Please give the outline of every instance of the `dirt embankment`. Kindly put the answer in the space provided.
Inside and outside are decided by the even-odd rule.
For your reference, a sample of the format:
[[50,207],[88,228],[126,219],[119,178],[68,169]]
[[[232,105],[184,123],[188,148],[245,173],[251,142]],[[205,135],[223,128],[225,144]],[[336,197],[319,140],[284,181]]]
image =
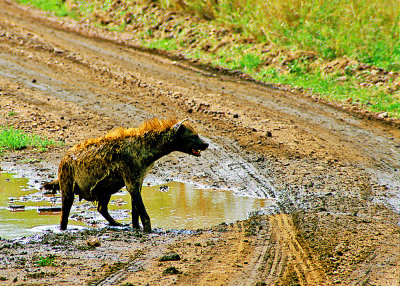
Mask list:
[[[232,189],[240,194],[266,197],[276,200],[275,215],[264,215],[230,225],[221,225],[196,234],[158,232],[150,235],[137,234],[124,230],[106,230],[74,234],[50,235],[39,244],[17,245],[2,240],[0,254],[4,262],[0,268],[1,284],[79,285],[92,281],[94,285],[118,285],[123,283],[159,285],[177,284],[210,285],[279,285],[336,285],[399,285],[400,255],[397,248],[400,244],[399,216],[392,210],[398,203],[400,181],[398,168],[400,137],[397,129],[371,121],[363,120],[325,105],[310,101],[300,96],[259,85],[238,78],[220,75],[191,66],[186,61],[176,61],[135,49],[121,38],[116,42],[101,38],[117,38],[118,34],[94,30],[74,22],[49,22],[38,13],[23,9],[7,1],[0,1],[0,125],[12,125],[65,143],[43,153],[30,149],[3,154],[1,167],[6,170],[27,170],[43,181],[56,174],[57,165],[66,148],[86,138],[100,135],[117,126],[133,126],[151,116],[189,118],[200,133],[212,144],[199,160],[175,153],[158,163],[151,175],[159,180],[172,179],[187,181],[212,189]],[[177,261],[159,262],[160,257],[171,252],[179,254],[181,259]],[[38,256],[54,255],[52,265],[38,265]],[[98,237],[101,247],[86,247],[87,237]]]

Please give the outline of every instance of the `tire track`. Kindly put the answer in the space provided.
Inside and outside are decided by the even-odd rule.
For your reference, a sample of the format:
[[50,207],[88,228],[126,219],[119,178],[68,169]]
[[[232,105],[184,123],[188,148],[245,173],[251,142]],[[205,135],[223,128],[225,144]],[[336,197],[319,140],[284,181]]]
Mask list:
[[310,253],[308,249],[303,248],[303,247],[296,238],[297,234],[291,216],[284,214],[277,214],[269,217],[271,224],[275,227],[272,227],[273,233],[282,247],[282,254],[287,257],[288,269],[293,268],[298,278],[301,285],[328,285],[322,266]]

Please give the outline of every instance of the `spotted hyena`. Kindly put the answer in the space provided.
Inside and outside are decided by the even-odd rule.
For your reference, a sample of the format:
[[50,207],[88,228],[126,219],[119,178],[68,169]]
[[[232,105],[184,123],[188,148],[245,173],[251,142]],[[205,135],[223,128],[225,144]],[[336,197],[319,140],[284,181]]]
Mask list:
[[58,184],[62,195],[62,210],[60,228],[64,231],[67,227],[69,214],[76,194],[87,201],[94,201],[98,203],[97,210],[112,226],[121,225],[110,216],[108,210],[108,205],[111,196],[125,186],[130,194],[132,202],[132,223],[134,228],[139,228],[139,216],[145,232],[151,232],[150,219],[143,202],[141,194],[141,189],[144,178],[156,160],[174,151],[180,151],[195,156],[200,156],[200,151],[205,150],[208,146],[188,124],[173,119],[163,120],[155,118],[144,122],[139,128],[121,128],[114,130],[102,137],[88,140],[75,146],[68,150],[59,167],[59,178],[53,183],[47,185],[48,189]]

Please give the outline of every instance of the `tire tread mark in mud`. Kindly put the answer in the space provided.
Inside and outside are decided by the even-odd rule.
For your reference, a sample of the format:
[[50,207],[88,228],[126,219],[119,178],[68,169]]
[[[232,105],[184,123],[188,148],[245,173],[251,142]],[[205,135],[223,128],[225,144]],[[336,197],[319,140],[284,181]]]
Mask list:
[[215,143],[213,148],[209,148],[209,152],[214,153],[209,158],[216,158],[214,162],[207,162],[210,164],[212,176],[217,180],[222,180],[228,182],[232,182],[233,189],[239,194],[249,195],[254,196],[271,199],[276,199],[275,189],[269,179],[265,177],[265,175],[259,173],[249,160],[240,155],[242,151],[236,147],[232,145],[228,147],[215,146]]
[[[252,281],[256,282],[256,273],[258,277],[259,275],[260,277],[260,271],[262,271],[261,276],[261,280],[264,281],[266,280],[263,274],[267,271],[268,267],[268,260],[265,259],[272,249],[271,245],[268,243],[269,237],[264,236],[263,238],[258,238],[258,244],[262,247],[258,247],[257,251],[255,252],[260,254],[258,257],[257,261],[253,265],[254,272],[253,270],[251,274]],[[272,281],[270,278],[270,282],[273,281],[275,282],[277,276],[278,278],[279,276],[280,275],[276,275]],[[278,254],[279,256],[279,253],[275,253]],[[274,266],[274,264],[271,265]]]
[[[228,285],[253,285],[260,281],[264,281],[262,275],[265,271],[267,261],[265,259],[266,256],[271,249],[271,245],[268,242],[270,238],[269,234],[262,233],[258,233],[256,240],[253,242],[256,246],[254,252],[258,255],[254,255],[252,259],[248,262],[250,270],[243,273],[245,277],[244,279],[237,279],[233,281],[230,281]],[[263,229],[268,229],[266,222],[267,221],[263,221]],[[243,236],[241,239],[243,242]],[[239,253],[242,251],[236,251]]]
[[126,266],[113,273],[112,273],[108,276],[100,281],[94,282],[89,285],[94,286],[110,286],[117,285],[133,273],[136,272],[144,270],[147,266],[148,262],[156,256],[151,250],[150,252],[143,256],[141,256],[128,263]]
[[272,285],[277,282],[277,277],[280,277],[283,267],[284,269],[283,264],[286,263],[287,258],[282,251],[281,251],[279,246],[274,239],[274,241],[272,244],[270,239],[270,244],[268,250],[266,251],[264,256],[265,264],[265,265],[269,267],[264,270],[265,276],[263,280],[267,282],[269,284],[267,285]]
[[296,233],[295,228],[291,220],[291,216],[282,214],[271,216],[272,222],[278,227],[272,228],[280,231],[275,233],[277,239],[283,246],[282,253],[287,252],[288,254],[288,262],[294,269],[301,285],[323,285],[324,278],[327,278],[321,273],[324,273],[323,268],[315,259],[310,258],[306,251],[299,242],[296,237]]

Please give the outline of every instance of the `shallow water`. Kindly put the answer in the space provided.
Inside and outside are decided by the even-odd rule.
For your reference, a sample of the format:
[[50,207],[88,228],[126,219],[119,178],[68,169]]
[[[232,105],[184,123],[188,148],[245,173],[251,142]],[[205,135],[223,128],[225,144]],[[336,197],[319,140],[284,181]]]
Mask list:
[[[229,223],[248,218],[249,212],[266,209],[274,205],[272,200],[250,197],[236,196],[233,192],[195,189],[192,185],[176,182],[171,182],[163,185],[144,186],[142,192],[143,199],[152,222],[152,227],[157,227],[165,229],[194,229],[203,228],[222,223]],[[27,178],[17,178],[7,173],[0,173],[0,237],[11,238],[32,235],[45,229],[57,230],[61,212],[50,213],[52,212],[39,213],[41,207],[61,207],[61,199],[60,195],[48,196],[43,192],[29,187]],[[79,202],[76,197],[70,216],[68,229],[86,227],[102,227],[108,224],[97,211],[94,203],[83,201]],[[112,196],[109,206],[110,213],[116,220],[127,224],[131,222],[131,208],[130,195],[123,190]]]

